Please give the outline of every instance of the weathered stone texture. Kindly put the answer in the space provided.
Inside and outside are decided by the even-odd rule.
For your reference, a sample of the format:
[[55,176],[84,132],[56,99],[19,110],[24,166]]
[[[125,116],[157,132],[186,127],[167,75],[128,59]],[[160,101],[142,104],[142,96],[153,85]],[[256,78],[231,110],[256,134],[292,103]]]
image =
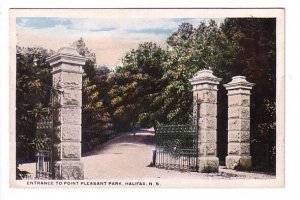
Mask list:
[[198,160],[199,166],[199,172],[217,172],[219,165],[219,160],[216,156],[217,144],[216,146],[217,136],[216,132],[217,126],[217,118],[216,120],[217,112],[217,86],[221,80],[213,75],[211,70],[202,70],[196,73],[195,78],[189,79],[193,87],[193,95],[194,99],[198,99],[201,103],[200,104],[200,109],[198,122],[199,126],[199,142],[198,146],[199,154]]
[[250,120],[248,119],[243,119],[239,120],[241,121],[241,130],[245,131],[249,131],[250,129]]
[[243,143],[237,142],[239,143],[229,143],[228,146],[228,155],[249,155],[250,153],[250,144],[248,143]]
[[229,108],[231,106],[250,106],[250,95],[239,94],[236,94],[232,95],[228,95],[228,104]]
[[199,165],[199,172],[203,172],[205,173],[210,172],[208,173],[213,172],[218,172],[219,168],[219,159],[216,157],[199,157],[198,161]]
[[76,141],[80,142],[81,140],[81,126],[79,125],[62,125],[62,129],[61,134],[63,140],[66,141]]
[[200,106],[200,115],[203,116],[205,115],[212,116],[216,117],[217,115],[217,106],[216,104],[208,103],[201,103]]
[[61,108],[58,108],[54,109],[53,117],[53,121],[54,125],[69,124],[81,124],[81,108],[77,107],[65,107]]
[[217,151],[215,140],[214,143],[200,143],[200,147],[199,152],[200,156],[209,156],[213,155],[216,156],[216,149]]
[[204,116],[203,118],[200,114],[199,123],[199,129],[202,130],[208,130],[206,129],[212,130],[216,130],[217,126],[216,117]]
[[47,59],[47,60],[53,68],[52,75],[53,73],[53,87],[59,91],[54,93],[53,123],[54,127],[53,141],[54,145],[55,179],[83,179],[83,165],[80,160],[81,158],[81,123],[82,89],[82,65],[85,63],[86,59],[78,54],[75,48],[70,47],[60,48],[58,53]]
[[234,131],[230,130],[229,132],[228,130],[228,142],[249,142],[250,140],[250,135],[249,131]]
[[228,130],[240,130],[241,124],[240,119],[229,119],[228,122]]
[[60,109],[62,117],[61,118],[61,122],[65,124],[81,124],[81,109],[79,108],[62,108]]
[[200,141],[204,143],[211,143],[216,142],[217,138],[217,134],[216,131],[208,130],[201,130],[200,133]]
[[229,131],[240,130],[246,131],[250,130],[250,121],[249,119],[233,118],[229,118],[228,121],[228,129]]
[[251,168],[252,164],[252,160],[251,156],[234,156],[230,155],[226,157],[226,167],[230,169],[243,170],[247,170]]
[[241,106],[250,106],[250,95],[241,95]]
[[83,163],[76,161],[69,161],[61,162],[61,161],[55,163],[55,179],[59,179],[70,180],[70,179],[75,180],[80,180],[84,179]]
[[250,119],[250,107],[240,107],[240,117],[243,119]]
[[79,143],[70,143],[66,142],[68,143],[62,143],[62,158],[76,158],[80,159],[81,155],[81,144]]
[[61,104],[65,106],[76,106],[81,107],[82,103],[82,94],[81,90],[73,90],[65,89],[62,95],[62,100]]
[[53,80],[53,87],[57,89],[62,87],[62,74],[60,73],[55,73],[57,74],[53,74],[52,78],[53,78],[52,82]]
[[75,88],[73,87],[81,88],[82,86],[82,74],[80,73],[66,72],[62,72],[64,80],[63,79],[64,83],[63,81],[64,85],[64,87],[68,87]]
[[253,84],[246,81],[245,77],[241,76],[235,76],[230,83],[224,85],[228,91],[228,155],[226,158],[226,164],[227,168],[236,169],[248,169],[251,167],[250,144],[250,91],[252,88]]

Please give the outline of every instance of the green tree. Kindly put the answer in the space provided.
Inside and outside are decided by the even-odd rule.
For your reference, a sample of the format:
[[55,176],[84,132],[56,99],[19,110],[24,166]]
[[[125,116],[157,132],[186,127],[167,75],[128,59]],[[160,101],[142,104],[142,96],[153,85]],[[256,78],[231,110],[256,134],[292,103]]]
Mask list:
[[36,138],[36,121],[47,113],[48,109],[44,109],[49,106],[50,102],[51,89],[52,81],[51,68],[45,59],[50,56],[53,52],[40,47],[24,48],[17,46],[16,59],[16,155],[17,163],[27,162],[34,160],[35,151],[39,141]]
[[223,78],[223,81],[228,81],[230,76],[230,66],[233,61],[235,53],[237,49],[236,45],[228,40],[225,35],[215,21],[211,20],[208,24],[202,23],[196,28],[192,25],[188,23],[181,24],[176,32],[171,35],[167,40],[168,47],[169,51],[168,58],[166,65],[166,72],[163,78],[167,80],[168,86],[164,88],[159,99],[164,99],[164,106],[162,107],[162,111],[166,117],[163,121],[168,122],[179,119],[184,119],[185,121],[189,119],[189,113],[191,113],[192,97],[192,89],[188,79],[192,77],[196,72],[202,69],[212,69],[216,75]]
[[140,122],[144,125],[147,126],[154,122],[154,117],[153,112],[159,109],[157,104],[153,103],[153,99],[158,96],[164,84],[162,77],[164,73],[164,67],[163,67],[166,57],[166,52],[154,43],[148,42],[139,45],[139,46],[135,51],[134,49],[127,53],[123,59],[123,66],[116,69],[116,71],[110,79],[111,85],[113,85],[109,92],[113,109],[113,113],[115,118],[121,121],[123,126],[128,127],[133,123]]
[[256,84],[252,91],[251,101],[251,125],[252,151],[254,159],[254,164],[260,168],[271,169],[275,170],[276,152],[276,18],[229,18],[224,21],[222,28],[228,39],[235,43],[240,47],[235,61],[232,65],[232,73],[235,75],[245,75],[248,80]]

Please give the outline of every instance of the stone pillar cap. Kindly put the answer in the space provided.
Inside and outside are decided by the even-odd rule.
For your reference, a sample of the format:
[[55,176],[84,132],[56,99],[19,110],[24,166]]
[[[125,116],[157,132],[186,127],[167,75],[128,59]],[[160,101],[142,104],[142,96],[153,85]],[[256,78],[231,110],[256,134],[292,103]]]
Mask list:
[[86,58],[82,56],[78,53],[76,48],[72,46],[66,46],[68,47],[63,47],[59,49],[57,53],[46,59],[47,62],[52,66],[63,63],[68,63],[74,65],[84,65],[87,58]]
[[58,50],[58,53],[71,55],[83,57],[84,56],[82,56],[78,53],[76,48],[72,46],[65,46],[67,47],[63,47]]
[[224,84],[224,87],[228,90],[234,89],[238,89],[242,88],[243,89],[247,89],[251,90],[252,88],[255,84],[253,83],[251,83],[247,81],[245,76],[234,76],[233,78],[232,76],[232,81],[227,84]]
[[193,78],[189,79],[190,83],[193,85],[201,84],[205,83],[214,84],[219,84],[219,83],[222,79],[223,78],[218,78],[215,76],[213,74],[212,70],[206,69],[202,70],[201,70],[197,72]]

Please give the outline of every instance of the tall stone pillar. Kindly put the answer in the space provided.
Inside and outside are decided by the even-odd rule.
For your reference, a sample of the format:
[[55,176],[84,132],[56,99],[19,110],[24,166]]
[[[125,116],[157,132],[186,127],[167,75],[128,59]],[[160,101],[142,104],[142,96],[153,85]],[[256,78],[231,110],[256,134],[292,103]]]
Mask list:
[[53,146],[54,172],[54,179],[84,179],[83,163],[81,161],[81,117],[82,95],[82,75],[83,71],[81,66],[85,64],[86,59],[77,53],[76,49],[72,47],[63,47],[58,52],[58,53],[48,58],[47,60],[53,68],[52,72],[53,76],[53,85],[54,89],[53,96]]
[[219,167],[219,160],[217,157],[217,135],[216,131],[217,127],[217,90],[217,86],[222,79],[218,78],[213,75],[211,70],[202,70],[196,73],[195,77],[189,80],[193,87],[193,97],[201,102],[198,117],[199,115],[198,142],[198,150],[199,154],[198,159],[199,172],[217,172]]
[[228,155],[226,158],[226,167],[232,169],[249,169],[252,164],[250,153],[250,91],[255,84],[248,82],[244,76],[235,76],[230,83],[224,85],[228,91]]

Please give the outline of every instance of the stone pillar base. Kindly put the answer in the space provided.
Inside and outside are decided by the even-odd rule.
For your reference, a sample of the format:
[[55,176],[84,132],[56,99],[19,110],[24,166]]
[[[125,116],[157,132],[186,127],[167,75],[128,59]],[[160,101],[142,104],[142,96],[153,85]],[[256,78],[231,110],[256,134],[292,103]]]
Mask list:
[[199,167],[198,172],[204,173],[217,172],[218,172],[219,168],[219,159],[216,157],[200,157],[198,161],[199,161]]
[[247,170],[251,168],[252,166],[252,160],[251,156],[233,156],[231,155],[226,157],[226,167],[229,169],[243,170]]
[[84,178],[84,164],[80,161],[59,161],[54,164],[55,175],[55,179],[70,180],[83,180]]

